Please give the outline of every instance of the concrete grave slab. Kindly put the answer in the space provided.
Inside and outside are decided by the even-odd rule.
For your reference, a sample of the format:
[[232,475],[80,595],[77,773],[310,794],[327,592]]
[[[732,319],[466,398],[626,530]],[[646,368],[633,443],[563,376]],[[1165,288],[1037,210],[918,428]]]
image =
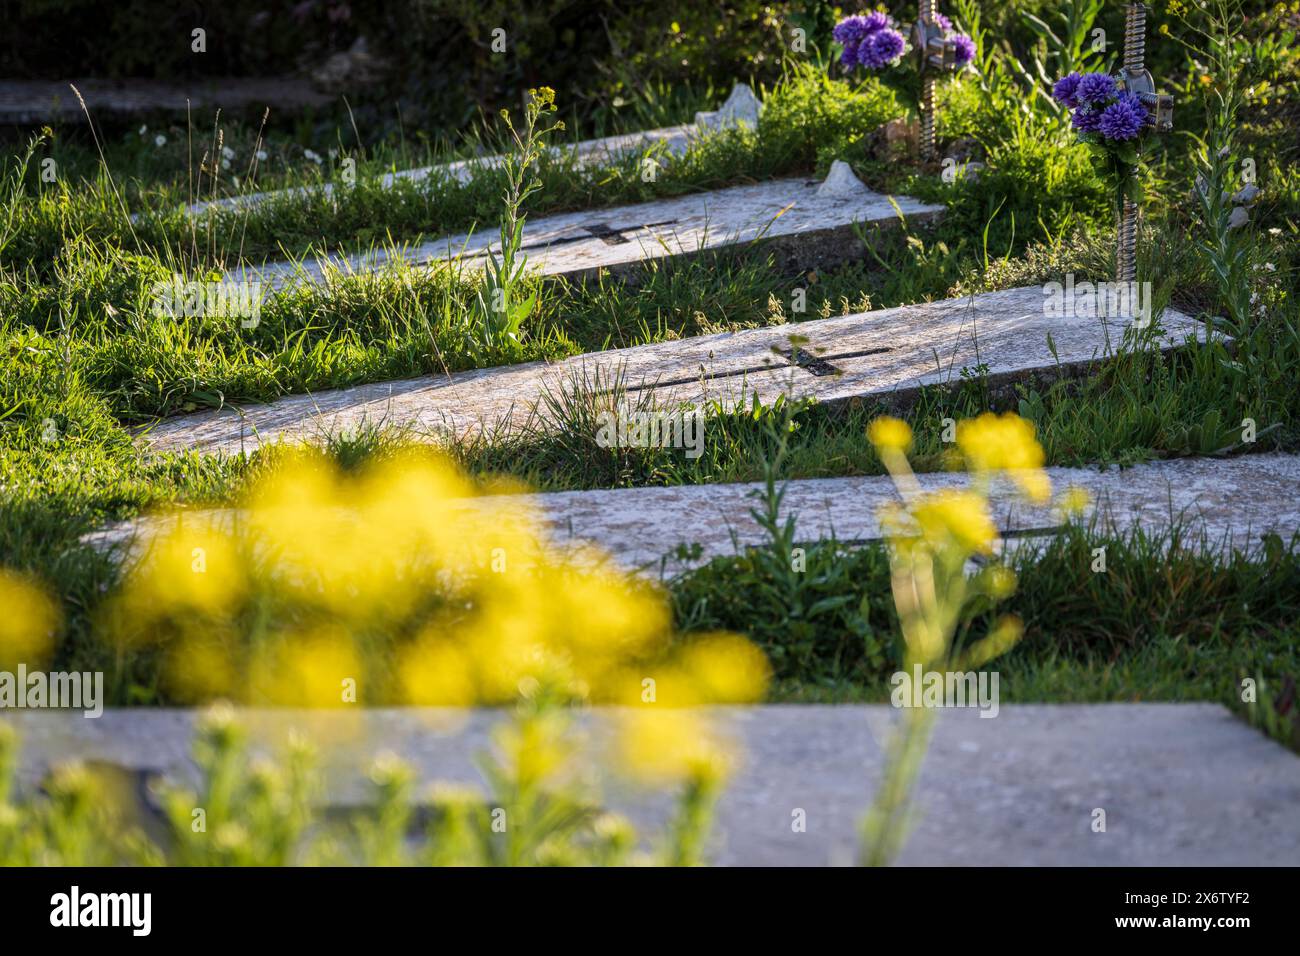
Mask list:
[[[1105,533],[1126,534],[1137,528],[1156,536],[1176,524],[1187,536],[1187,544],[1210,552],[1256,554],[1263,534],[1276,533],[1288,542],[1300,532],[1300,455],[1264,454],[1225,459],[1193,458],[1147,463],[1124,469],[1048,468],[1056,493],[1074,486],[1088,491],[1091,502],[1077,520]],[[768,539],[750,514],[762,485],[753,483],[598,490],[487,497],[466,502],[466,506],[533,517],[555,545],[566,550],[593,545],[624,569],[667,576],[741,548],[761,546]],[[882,475],[787,481],[781,517],[796,515],[799,542],[834,539],[854,543],[880,540],[883,536],[878,517],[882,506],[898,499],[890,479]],[[232,527],[239,517],[235,510],[194,511],[122,522],[87,536],[82,540],[99,548],[118,548],[123,555],[141,554],[155,535],[193,516],[202,526]],[[1012,536],[1049,534],[1066,520],[1054,508],[1028,505],[1008,487],[995,487],[992,497],[994,518],[1007,544],[1040,540]],[[965,486],[965,474],[944,472],[917,475],[926,491]],[[677,548],[699,545],[699,557],[685,562],[673,556]]]
[[[912,225],[936,219],[945,208],[906,197],[889,197],[873,192],[856,180],[857,188],[844,188],[842,173],[835,188],[827,190],[815,181],[788,178],[624,206],[529,218],[524,225],[523,248],[530,270],[542,276],[578,279],[603,274],[634,277],[646,263],[761,243],[781,271],[789,273],[835,266],[862,258],[866,252],[858,230],[895,227],[904,219]],[[413,247],[378,248],[352,255],[333,254],[300,261],[240,267],[227,274],[234,281],[257,282],[270,291],[299,282],[323,283],[329,275],[371,272],[400,265],[437,266],[455,260],[469,270],[486,266],[488,253],[500,254],[498,229],[489,225],[474,232],[436,239]]]
[[[994,719],[982,719],[978,708],[940,710],[916,790],[916,825],[898,861],[905,865],[969,865],[1252,866],[1292,864],[1300,855],[1300,759],[1215,704],[1044,705],[1004,703]],[[721,799],[709,858],[720,865],[823,865],[853,862],[858,826],[881,776],[883,747],[900,712],[888,706],[772,706],[713,708],[710,719],[741,748],[744,762]],[[272,754],[293,730],[316,742],[326,779],[324,803],[340,808],[368,801],[363,771],[380,752],[392,752],[414,766],[421,791],[436,781],[484,789],[473,758],[490,747],[489,731],[501,718],[493,711],[375,709],[360,711],[251,710],[241,715],[258,752]],[[106,711],[98,720],[58,711],[7,711],[3,717],[21,732],[20,785],[30,789],[51,766],[75,758],[192,780],[195,772],[188,758],[195,711],[144,709]],[[657,832],[671,811],[668,794],[635,792],[611,775],[606,751],[619,710],[600,707],[579,719],[578,730],[590,744],[583,751],[602,780],[606,806],[627,814],[644,834]],[[1093,809],[1106,809],[1106,832],[1092,832]],[[796,833],[791,825],[796,808],[806,814],[806,832]]]
[[[142,437],[152,451],[250,452],[266,443],[309,441],[367,426],[401,426],[413,437],[427,439],[529,425],[547,395],[598,390],[620,381],[631,399],[649,398],[660,408],[716,402],[725,409],[784,396],[836,403],[857,399],[910,400],[921,387],[961,382],[963,370],[984,369],[991,388],[1037,376],[1076,374],[1118,351],[1131,319],[1048,316],[1040,287],[1024,288],[820,320],[701,337],[578,356],[554,364],[536,363],[368,385],[283,398],[269,404],[207,411],[160,421]],[[1165,310],[1155,344],[1170,348],[1203,333],[1203,327],[1180,312]]]
[[[653,152],[657,155],[677,156],[684,153],[693,142],[708,132],[739,126],[756,126],[763,106],[747,84],[736,84],[727,100],[719,110],[697,113],[694,124],[684,124],[604,137],[551,147],[548,152],[556,159],[571,157],[579,167],[606,165],[617,162],[630,154]],[[382,188],[389,189],[398,181],[419,182],[431,177],[445,177],[461,183],[469,182],[478,170],[499,168],[505,159],[500,155],[489,155],[453,162],[387,173],[378,180]],[[332,197],[336,187],[332,182],[314,186],[258,192],[188,205],[186,212],[191,215],[201,214],[209,210],[226,211],[253,207],[267,201],[308,196]]]

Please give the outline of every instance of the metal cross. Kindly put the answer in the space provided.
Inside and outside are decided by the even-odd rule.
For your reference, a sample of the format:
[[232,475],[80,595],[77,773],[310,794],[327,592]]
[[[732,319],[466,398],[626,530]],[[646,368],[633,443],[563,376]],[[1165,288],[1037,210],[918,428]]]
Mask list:
[[945,39],[943,29],[934,21],[937,10],[937,0],[920,0],[918,19],[911,30],[911,42],[917,58],[918,71],[921,78],[921,94],[919,103],[920,125],[919,147],[921,158],[927,161],[933,159],[935,154],[935,136],[934,93],[936,73],[956,71],[956,46],[954,41]]
[[[1163,133],[1172,129],[1172,96],[1156,93],[1154,79],[1144,66],[1146,5],[1139,2],[1126,5],[1123,63],[1118,79],[1119,87],[1136,94],[1147,110],[1147,127]],[[1139,215],[1137,203],[1126,195],[1121,200],[1117,232],[1116,281],[1131,282],[1136,279],[1136,244]]]

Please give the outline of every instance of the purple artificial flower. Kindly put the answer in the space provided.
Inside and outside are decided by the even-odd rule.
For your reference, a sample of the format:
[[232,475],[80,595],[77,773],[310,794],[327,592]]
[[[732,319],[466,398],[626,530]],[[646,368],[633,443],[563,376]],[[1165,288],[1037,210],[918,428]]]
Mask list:
[[888,65],[901,55],[905,47],[905,41],[901,34],[895,30],[887,28],[872,33],[859,45],[857,56],[859,64],[869,69],[879,69]]
[[1113,141],[1126,141],[1134,139],[1140,134],[1147,121],[1147,110],[1138,97],[1130,92],[1122,92],[1116,101],[1106,107],[1099,115],[1097,129],[1106,138]]
[[962,68],[973,60],[976,50],[975,45],[969,36],[960,33],[952,35],[952,40],[955,46],[955,63],[958,68]]
[[867,18],[859,14],[847,17],[835,26],[832,32],[833,40],[846,48],[857,45],[870,31],[866,26]]
[[1082,133],[1089,133],[1098,131],[1101,112],[1094,110],[1086,105],[1080,105],[1073,113],[1072,122],[1073,128]]
[[1104,106],[1110,103],[1117,95],[1117,90],[1114,78],[1106,73],[1095,72],[1083,75],[1080,80],[1076,92],[1076,99],[1080,105]]
[[865,22],[865,32],[868,34],[893,27],[893,22],[888,14],[878,11],[872,11],[863,18]]
[[893,28],[893,21],[888,14],[878,11],[872,11],[865,15],[853,15],[845,18],[834,29],[832,35],[834,40],[842,45],[841,63],[847,68],[864,67],[870,69],[881,69],[899,58],[906,44],[902,34]]
[[1076,95],[1079,84],[1082,78],[1078,72],[1073,72],[1057,81],[1053,88],[1052,97],[1069,109],[1073,109],[1079,105]]
[[833,39],[842,46],[841,63],[847,68],[851,69],[860,66],[876,68],[869,41],[877,32],[890,28],[892,22],[887,14],[877,11],[873,11],[866,15],[851,15],[836,25],[832,32]]
[[941,28],[945,34],[953,28],[950,19],[945,16],[945,15],[935,12],[933,22]]

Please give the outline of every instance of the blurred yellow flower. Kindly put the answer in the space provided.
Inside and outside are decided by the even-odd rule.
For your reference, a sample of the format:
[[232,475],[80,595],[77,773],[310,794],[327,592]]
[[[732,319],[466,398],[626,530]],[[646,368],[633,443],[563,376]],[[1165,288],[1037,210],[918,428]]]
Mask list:
[[274,636],[255,649],[250,671],[250,703],[280,706],[311,707],[341,707],[361,702],[363,667],[354,644],[342,630],[327,627],[317,632],[291,633]]
[[981,581],[987,593],[996,601],[1004,600],[1014,594],[1017,584],[1017,577],[1015,572],[1004,564],[994,564],[984,569],[981,575]]
[[545,525],[525,498],[480,495],[450,460],[423,450],[397,454],[347,473],[316,452],[288,452],[251,486],[237,520],[188,515],[165,527],[142,558],[130,569],[111,618],[123,643],[162,643],[166,689],[185,702],[224,697],[242,702],[292,706],[335,706],[393,701],[411,705],[460,707],[507,704],[524,697],[570,702],[636,701],[647,674],[661,682],[662,701],[685,705],[758,699],[768,673],[761,653],[738,635],[716,635],[674,648],[670,607],[662,588],[618,570],[603,554],[563,552],[548,543]]
[[194,703],[221,698],[240,696],[239,666],[231,655],[238,653],[241,645],[237,634],[228,628],[214,628],[185,633],[167,647],[164,659],[163,673],[170,692],[183,702]]
[[1059,505],[1062,513],[1068,517],[1072,517],[1082,513],[1091,504],[1091,495],[1087,489],[1077,486],[1070,486],[1062,496]]
[[558,711],[546,711],[499,727],[494,731],[493,738],[504,759],[502,763],[513,768],[522,784],[527,785],[549,781],[564,767],[572,748],[566,738],[567,722],[563,713]]
[[912,508],[912,514],[924,539],[933,546],[940,549],[955,545],[965,553],[989,553],[997,531],[988,509],[987,500],[975,492],[945,489],[920,497]]
[[618,741],[620,764],[625,774],[635,780],[654,785],[677,785],[690,780],[717,781],[725,778],[732,769],[731,749],[704,717],[693,709],[655,707],[651,705],[641,709],[629,709],[620,716]]
[[151,642],[164,633],[153,625],[170,616],[182,622],[197,614],[215,618],[227,618],[237,614],[247,590],[249,569],[247,556],[242,553],[232,532],[213,516],[179,514],[169,526],[148,542],[147,549],[130,571],[126,586],[116,602],[116,625],[110,630],[117,641],[128,646]]
[[681,656],[680,666],[698,688],[699,699],[705,703],[736,704],[753,703],[763,698],[770,676],[770,668],[766,658],[751,642],[735,634],[720,633],[707,635],[690,641]]
[[449,641],[430,636],[403,650],[398,666],[404,701],[412,706],[471,706],[475,701],[476,691],[471,662],[463,650]]
[[1046,504],[1051,499],[1051,481],[1046,472],[1040,469],[1021,469],[1008,472],[1008,476],[1016,484],[1027,499],[1036,504]]
[[888,450],[904,452],[911,446],[913,436],[911,428],[906,422],[894,417],[883,416],[873,420],[868,427],[868,438],[876,448],[882,452]]
[[1033,423],[1011,412],[1002,415],[986,412],[975,419],[958,422],[956,437],[958,446],[974,471],[1009,471],[1041,468],[1045,459],[1043,449],[1037,441]]
[[44,665],[53,650],[55,633],[59,620],[59,611],[53,600],[40,588],[23,576],[0,567],[0,670],[14,671],[20,663],[36,667]]

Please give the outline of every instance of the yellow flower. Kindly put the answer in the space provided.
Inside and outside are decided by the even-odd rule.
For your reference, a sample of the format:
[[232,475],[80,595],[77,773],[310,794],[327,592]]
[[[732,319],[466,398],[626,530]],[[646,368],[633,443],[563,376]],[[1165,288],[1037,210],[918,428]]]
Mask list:
[[248,558],[242,552],[233,531],[214,516],[178,514],[171,525],[150,541],[138,564],[133,567],[119,601],[115,603],[112,631],[117,642],[127,645],[155,642],[163,633],[157,623],[168,617],[186,627],[197,625],[195,615],[228,619],[238,611],[248,586]]
[[730,759],[724,742],[699,713],[689,708],[658,708],[650,705],[642,709],[630,710],[621,717],[618,736],[620,764],[626,774],[634,779],[654,785],[676,785],[689,780],[716,781],[725,777],[730,769]]
[[1062,496],[1059,506],[1063,514],[1070,517],[1080,514],[1091,504],[1091,496],[1087,489],[1077,486],[1070,486]]
[[55,631],[59,618],[58,608],[44,591],[23,577],[0,567],[0,669],[14,671],[19,663],[41,666],[52,651]]
[[872,421],[868,428],[868,438],[880,452],[889,451],[905,452],[910,446],[912,441],[912,430],[907,423],[899,419],[887,416],[882,416]]
[[240,684],[237,660],[242,651],[241,642],[237,634],[225,628],[196,628],[168,647],[164,659],[164,675],[169,690],[179,699],[188,702],[199,702],[237,695]]
[[1036,439],[1034,424],[1009,411],[1000,416],[987,412],[974,419],[960,422],[957,427],[957,444],[974,471],[1041,469],[1045,459],[1043,449]]
[[461,648],[447,640],[427,638],[404,650],[399,662],[399,675],[406,703],[416,706],[469,706],[474,703],[476,692],[471,662]]
[[946,489],[921,497],[912,509],[912,514],[924,539],[938,551],[954,545],[966,553],[989,553],[997,532],[984,498],[973,492]]
[[681,667],[696,685],[704,703],[730,704],[753,703],[762,697],[770,677],[770,668],[764,655],[751,642],[737,635],[724,633],[705,636],[693,641],[682,654]]
[[293,633],[269,639],[266,645],[258,649],[251,667],[250,689],[253,702],[284,706],[319,707],[338,707],[362,702],[363,667],[352,642],[344,632],[328,628],[317,632]]
[[981,580],[988,595],[996,601],[1004,600],[1015,592],[1017,584],[1017,576],[1012,569],[1003,564],[994,564],[984,570],[981,575]]
[[542,784],[563,770],[572,750],[572,744],[566,737],[566,715],[559,711],[549,711],[529,716],[521,720],[499,726],[493,733],[493,737],[506,765],[514,770],[523,786]]
[[1046,472],[1040,469],[1022,469],[1009,472],[1009,476],[1020,488],[1025,497],[1037,504],[1046,504],[1051,498],[1051,481]]

